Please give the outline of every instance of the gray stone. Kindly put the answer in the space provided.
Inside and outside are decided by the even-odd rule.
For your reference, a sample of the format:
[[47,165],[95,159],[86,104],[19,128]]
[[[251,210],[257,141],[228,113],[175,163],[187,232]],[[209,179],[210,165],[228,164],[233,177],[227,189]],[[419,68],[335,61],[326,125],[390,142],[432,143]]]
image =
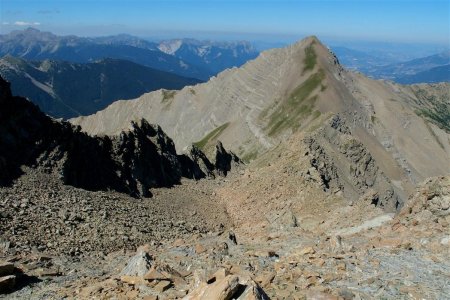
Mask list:
[[151,257],[146,251],[140,250],[136,255],[131,258],[126,266],[119,275],[138,276],[143,276],[148,273],[151,267],[152,258]]

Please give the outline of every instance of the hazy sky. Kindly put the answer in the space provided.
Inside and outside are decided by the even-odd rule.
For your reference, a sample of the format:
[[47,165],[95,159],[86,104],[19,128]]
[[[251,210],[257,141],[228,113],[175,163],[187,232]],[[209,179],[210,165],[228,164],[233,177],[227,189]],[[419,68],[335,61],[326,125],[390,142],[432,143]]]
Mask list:
[[424,0],[420,1],[390,0],[373,1],[369,0],[349,1],[340,0],[322,1],[265,1],[247,0],[235,1],[213,0],[208,1],[188,0],[92,0],[88,1],[58,0],[0,0],[1,33],[30,26],[60,34],[72,34],[88,36],[123,33],[128,33],[143,36],[195,36],[218,35],[226,38],[242,37],[275,40],[284,36],[302,36],[314,34],[326,38],[349,39],[406,42],[420,42],[446,44],[450,44],[450,0]]

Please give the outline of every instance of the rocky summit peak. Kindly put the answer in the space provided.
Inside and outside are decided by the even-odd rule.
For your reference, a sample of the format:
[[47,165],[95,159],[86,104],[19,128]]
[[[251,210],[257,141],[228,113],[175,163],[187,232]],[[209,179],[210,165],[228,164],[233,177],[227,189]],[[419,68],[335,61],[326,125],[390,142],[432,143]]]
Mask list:
[[24,31],[28,33],[40,33],[41,31],[33,27],[29,27],[24,30]]
[[308,36],[294,43],[290,46],[288,46],[296,49],[301,50],[308,46],[313,45],[320,47],[327,48],[319,39],[317,36],[313,35],[309,36]]

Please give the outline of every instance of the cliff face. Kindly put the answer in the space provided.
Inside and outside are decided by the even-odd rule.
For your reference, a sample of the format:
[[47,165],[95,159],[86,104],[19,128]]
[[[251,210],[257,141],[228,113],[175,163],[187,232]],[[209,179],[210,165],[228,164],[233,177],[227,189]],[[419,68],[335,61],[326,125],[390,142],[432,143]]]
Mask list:
[[215,172],[220,174],[229,170],[221,170],[221,166],[208,161],[200,166],[196,160],[187,155],[177,155],[173,141],[165,134],[159,126],[150,124],[144,120],[132,123],[131,129],[113,137],[91,137],[68,123],[54,120],[45,115],[32,103],[21,97],[12,97],[8,82],[0,79],[1,94],[0,103],[2,109],[0,113],[0,181],[4,186],[22,174],[22,166],[31,166],[49,173],[55,173],[64,183],[89,190],[105,190],[109,189],[130,194],[135,197],[151,195],[150,188],[171,186],[179,183],[182,177],[199,179],[208,176],[213,176]]
[[347,199],[351,199],[355,200],[361,197],[368,198],[372,204],[382,207],[390,211],[398,209],[401,205],[401,200],[395,191],[392,183],[385,175],[365,145],[356,137],[351,133],[350,129],[340,117],[336,115],[326,122],[323,127],[309,136],[304,140],[309,149],[308,155],[311,165],[317,172],[324,191],[337,193],[341,191]]

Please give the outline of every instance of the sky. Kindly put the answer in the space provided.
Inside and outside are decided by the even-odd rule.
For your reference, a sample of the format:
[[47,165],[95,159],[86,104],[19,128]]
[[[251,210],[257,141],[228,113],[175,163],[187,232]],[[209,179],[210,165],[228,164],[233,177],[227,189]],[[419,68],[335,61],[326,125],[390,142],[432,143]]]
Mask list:
[[335,0],[262,1],[252,0],[230,1],[220,0],[92,0],[0,0],[0,32],[5,33],[30,26],[43,30],[65,35],[96,36],[124,33],[151,38],[186,37],[228,39],[247,39],[273,41],[292,40],[309,35],[316,35],[325,39],[426,43],[450,45],[450,0],[424,0],[418,1],[396,0],[361,0],[357,1]]

